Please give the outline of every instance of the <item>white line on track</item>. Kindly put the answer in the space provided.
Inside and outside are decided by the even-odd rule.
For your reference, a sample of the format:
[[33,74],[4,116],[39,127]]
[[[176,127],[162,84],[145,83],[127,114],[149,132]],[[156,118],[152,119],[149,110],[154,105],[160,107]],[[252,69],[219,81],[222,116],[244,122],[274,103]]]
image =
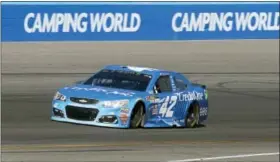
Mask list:
[[279,155],[279,152],[275,152],[271,153],[267,153],[251,154],[243,154],[239,155],[225,156],[209,157],[200,158],[192,159],[175,160],[168,161],[171,162],[196,162],[207,161],[214,160],[229,159],[240,158],[251,157],[260,156],[264,156]]

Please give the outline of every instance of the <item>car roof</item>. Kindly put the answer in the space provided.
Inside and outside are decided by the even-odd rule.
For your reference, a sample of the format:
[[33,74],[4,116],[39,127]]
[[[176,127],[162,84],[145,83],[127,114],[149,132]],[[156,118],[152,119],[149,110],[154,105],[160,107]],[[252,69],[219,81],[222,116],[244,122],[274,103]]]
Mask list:
[[138,72],[146,74],[153,75],[161,73],[177,73],[172,71],[162,69],[158,69],[147,67],[134,66],[126,65],[108,65],[104,67],[104,69],[113,70],[124,70]]

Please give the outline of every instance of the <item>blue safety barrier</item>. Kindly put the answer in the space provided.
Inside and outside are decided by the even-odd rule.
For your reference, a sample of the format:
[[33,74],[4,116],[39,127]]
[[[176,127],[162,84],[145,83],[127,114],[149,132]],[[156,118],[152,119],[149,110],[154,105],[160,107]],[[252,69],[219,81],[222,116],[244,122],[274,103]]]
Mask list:
[[279,39],[279,24],[280,20],[279,11],[279,3],[266,3],[262,2],[254,3],[193,3],[189,2],[181,3],[102,3],[60,3],[47,2],[29,3],[23,3],[4,2],[2,5],[2,41],[6,42],[21,41],[155,41],[192,40],[214,40],[237,39]]

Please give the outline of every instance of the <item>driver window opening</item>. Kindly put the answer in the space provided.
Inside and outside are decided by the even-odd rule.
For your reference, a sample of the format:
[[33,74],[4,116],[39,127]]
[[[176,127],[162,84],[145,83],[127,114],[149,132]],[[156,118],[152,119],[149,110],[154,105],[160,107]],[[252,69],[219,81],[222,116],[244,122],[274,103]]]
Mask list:
[[158,80],[156,81],[155,86],[156,89],[158,93],[168,92],[172,92],[172,88],[170,78],[169,76],[160,76]]

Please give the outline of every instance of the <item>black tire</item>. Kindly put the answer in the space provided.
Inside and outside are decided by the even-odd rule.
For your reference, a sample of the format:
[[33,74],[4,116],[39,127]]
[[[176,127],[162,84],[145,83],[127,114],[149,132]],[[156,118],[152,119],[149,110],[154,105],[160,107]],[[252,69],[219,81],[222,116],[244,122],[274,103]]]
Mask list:
[[131,115],[130,124],[130,128],[136,128],[143,127],[144,115],[145,117],[144,110],[144,106],[142,104],[138,103],[133,110],[132,114]]
[[185,118],[185,127],[188,128],[194,128],[199,125],[199,105],[198,103],[194,103],[190,106],[189,111]]

